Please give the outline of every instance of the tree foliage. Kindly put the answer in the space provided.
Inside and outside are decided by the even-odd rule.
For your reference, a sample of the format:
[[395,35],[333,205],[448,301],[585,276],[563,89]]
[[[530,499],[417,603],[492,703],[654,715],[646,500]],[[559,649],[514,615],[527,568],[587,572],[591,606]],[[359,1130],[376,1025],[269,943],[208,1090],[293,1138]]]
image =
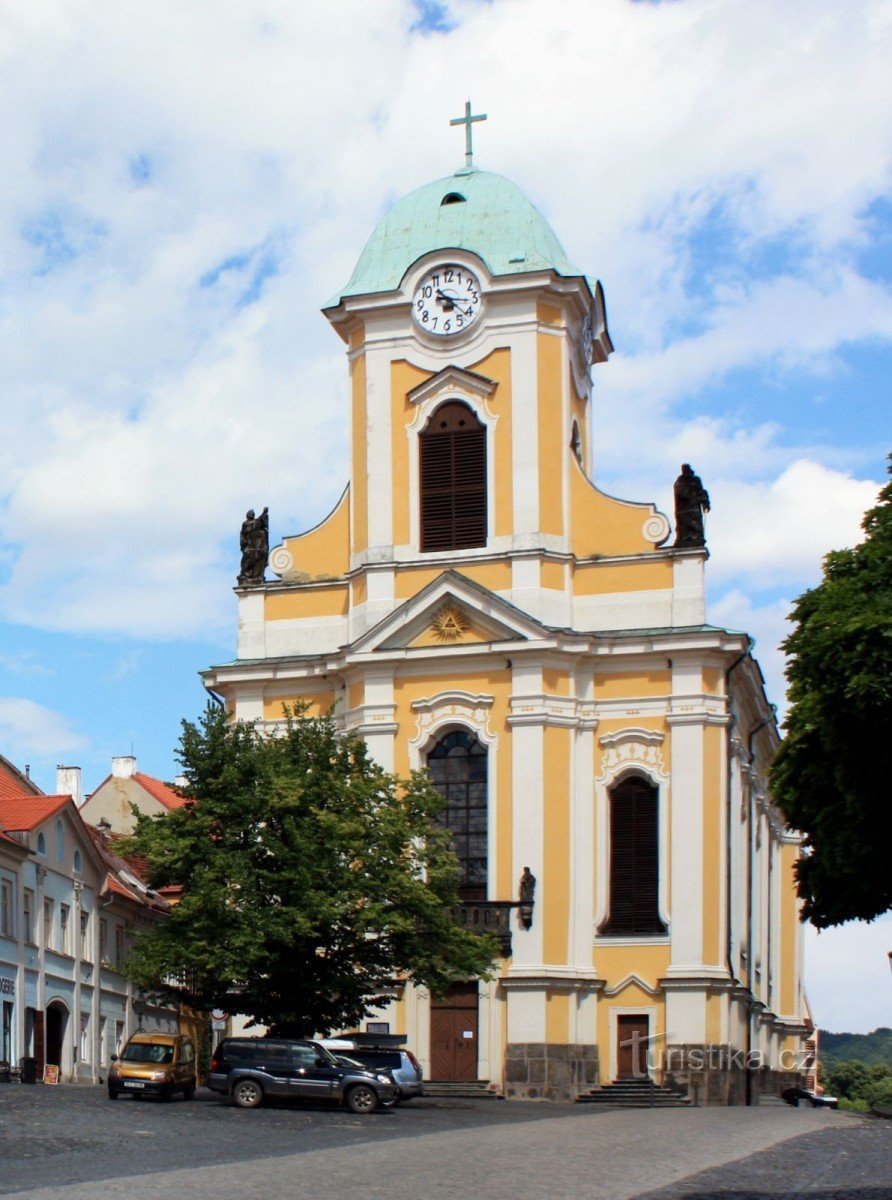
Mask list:
[[198,725],[184,721],[180,754],[190,803],[159,818],[140,817],[127,849],[146,858],[152,887],[181,886],[182,894],[167,920],[138,938],[127,971],[133,982],[205,1010],[215,1007],[246,1013],[281,1034],[302,1035],[353,1026],[385,996],[397,977],[405,975],[440,995],[453,980],[487,974],[497,950],[493,940],[459,928],[452,913],[457,900],[458,866],[448,834],[436,821],[444,801],[421,772],[403,781],[377,767],[361,741],[339,736],[331,719],[291,714],[282,737],[263,738],[253,726],[232,722],[222,710],[210,705]]
[[864,517],[865,540],[853,549],[835,551],[825,556],[823,582],[797,599],[792,615],[795,627],[785,642],[790,704],[785,737],[772,769],[772,793],[790,824],[805,834],[805,853],[797,867],[799,896],[804,900],[803,917],[821,929],[853,919],[871,920],[892,907],[892,875],[888,860],[889,781],[892,776],[892,482],[881,491],[878,504]]

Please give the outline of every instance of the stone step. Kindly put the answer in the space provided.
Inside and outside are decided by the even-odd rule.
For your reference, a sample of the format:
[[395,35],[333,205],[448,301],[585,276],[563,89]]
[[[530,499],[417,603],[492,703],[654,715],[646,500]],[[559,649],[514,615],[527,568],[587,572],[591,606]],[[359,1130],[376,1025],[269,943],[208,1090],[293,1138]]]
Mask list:
[[688,1107],[690,1102],[687,1097],[666,1087],[657,1086],[652,1080],[618,1080],[580,1095],[577,1102],[591,1104],[641,1108],[654,1107]]
[[490,1089],[488,1080],[484,1081],[424,1081],[424,1095],[429,1097],[450,1098],[470,1098],[474,1099],[499,1098],[498,1093]]

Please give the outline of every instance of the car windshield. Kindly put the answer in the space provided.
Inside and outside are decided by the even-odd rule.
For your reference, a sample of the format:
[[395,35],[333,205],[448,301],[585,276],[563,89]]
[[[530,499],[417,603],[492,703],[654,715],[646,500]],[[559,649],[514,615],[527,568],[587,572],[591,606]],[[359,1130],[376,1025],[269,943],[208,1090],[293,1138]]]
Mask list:
[[126,1046],[121,1056],[121,1061],[130,1062],[146,1062],[163,1064],[172,1062],[174,1049],[172,1045],[160,1043],[132,1043]]

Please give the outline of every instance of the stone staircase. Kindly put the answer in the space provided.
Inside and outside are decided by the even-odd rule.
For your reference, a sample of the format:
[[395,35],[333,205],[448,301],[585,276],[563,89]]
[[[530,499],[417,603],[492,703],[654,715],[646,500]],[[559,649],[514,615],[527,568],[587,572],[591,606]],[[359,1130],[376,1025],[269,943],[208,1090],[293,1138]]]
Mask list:
[[620,1079],[580,1095],[577,1099],[577,1103],[617,1106],[629,1108],[676,1107],[690,1107],[690,1101],[684,1094],[665,1086],[659,1086],[649,1079]]
[[497,1092],[490,1090],[488,1081],[424,1081],[424,1096],[429,1097],[441,1098],[484,1099],[497,1099],[501,1098]]

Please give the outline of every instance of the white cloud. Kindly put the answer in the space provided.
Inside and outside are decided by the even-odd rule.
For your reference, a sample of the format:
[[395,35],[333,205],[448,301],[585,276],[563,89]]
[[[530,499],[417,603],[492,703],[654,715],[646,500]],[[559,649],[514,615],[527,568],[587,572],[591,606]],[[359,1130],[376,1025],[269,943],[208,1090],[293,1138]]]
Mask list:
[[[463,0],[448,5],[457,26],[448,34],[409,35],[419,11],[406,0],[282,7],[273,3],[116,5],[45,0],[10,12],[4,33],[0,147],[8,183],[0,202],[0,351],[3,361],[0,534],[8,577],[0,592],[0,613],[47,628],[174,636],[229,629],[238,524],[247,506],[270,503],[274,536],[297,531],[322,517],[346,481],[346,362],[318,308],[345,279],[386,202],[459,163],[461,136],[447,124],[469,94],[491,119],[477,130],[478,161],[515,179],[545,211],[574,260],[604,279],[618,353],[596,382],[599,448],[608,474],[634,456],[638,472],[626,494],[648,498],[661,478],[664,498],[681,461],[692,459],[718,501],[710,525],[714,573],[796,581],[832,544],[816,534],[846,527],[865,487],[840,473],[828,481],[840,507],[822,516],[815,473],[808,479],[811,508],[784,490],[798,458],[828,471],[835,450],[784,429],[784,414],[706,419],[677,405],[743,367],[803,373],[830,369],[842,346],[892,336],[892,304],[879,284],[858,274],[857,255],[870,241],[865,209],[888,185],[892,135],[886,113],[891,31],[887,6],[875,0],[840,7],[827,0],[655,5],[577,0],[544,12],[538,0],[493,5]],[[778,550],[747,531],[746,504],[762,515],[779,503],[786,515]],[[703,268],[697,244],[717,219],[728,249]],[[795,249],[774,269],[765,248]],[[811,522],[790,552],[797,520]]]
[[87,740],[71,729],[66,718],[60,714],[28,699],[13,697],[0,697],[0,743],[4,748],[4,755],[16,762],[25,754],[52,755],[83,748],[87,745]]
[[801,460],[793,463],[775,479],[757,483],[738,479],[719,479],[710,491],[713,510],[709,516],[709,534],[713,557],[709,567],[714,580],[746,577],[749,587],[764,587],[805,580],[811,582],[819,580],[822,558],[829,550],[853,546],[865,538],[860,524],[865,511],[877,501],[878,486],[871,480],[857,480],[815,462]]
[[888,954],[892,947],[892,913],[870,924],[855,922],[821,931],[805,926],[806,986],[816,1025],[832,1032],[869,1032],[880,1026],[888,1026],[892,983]]

